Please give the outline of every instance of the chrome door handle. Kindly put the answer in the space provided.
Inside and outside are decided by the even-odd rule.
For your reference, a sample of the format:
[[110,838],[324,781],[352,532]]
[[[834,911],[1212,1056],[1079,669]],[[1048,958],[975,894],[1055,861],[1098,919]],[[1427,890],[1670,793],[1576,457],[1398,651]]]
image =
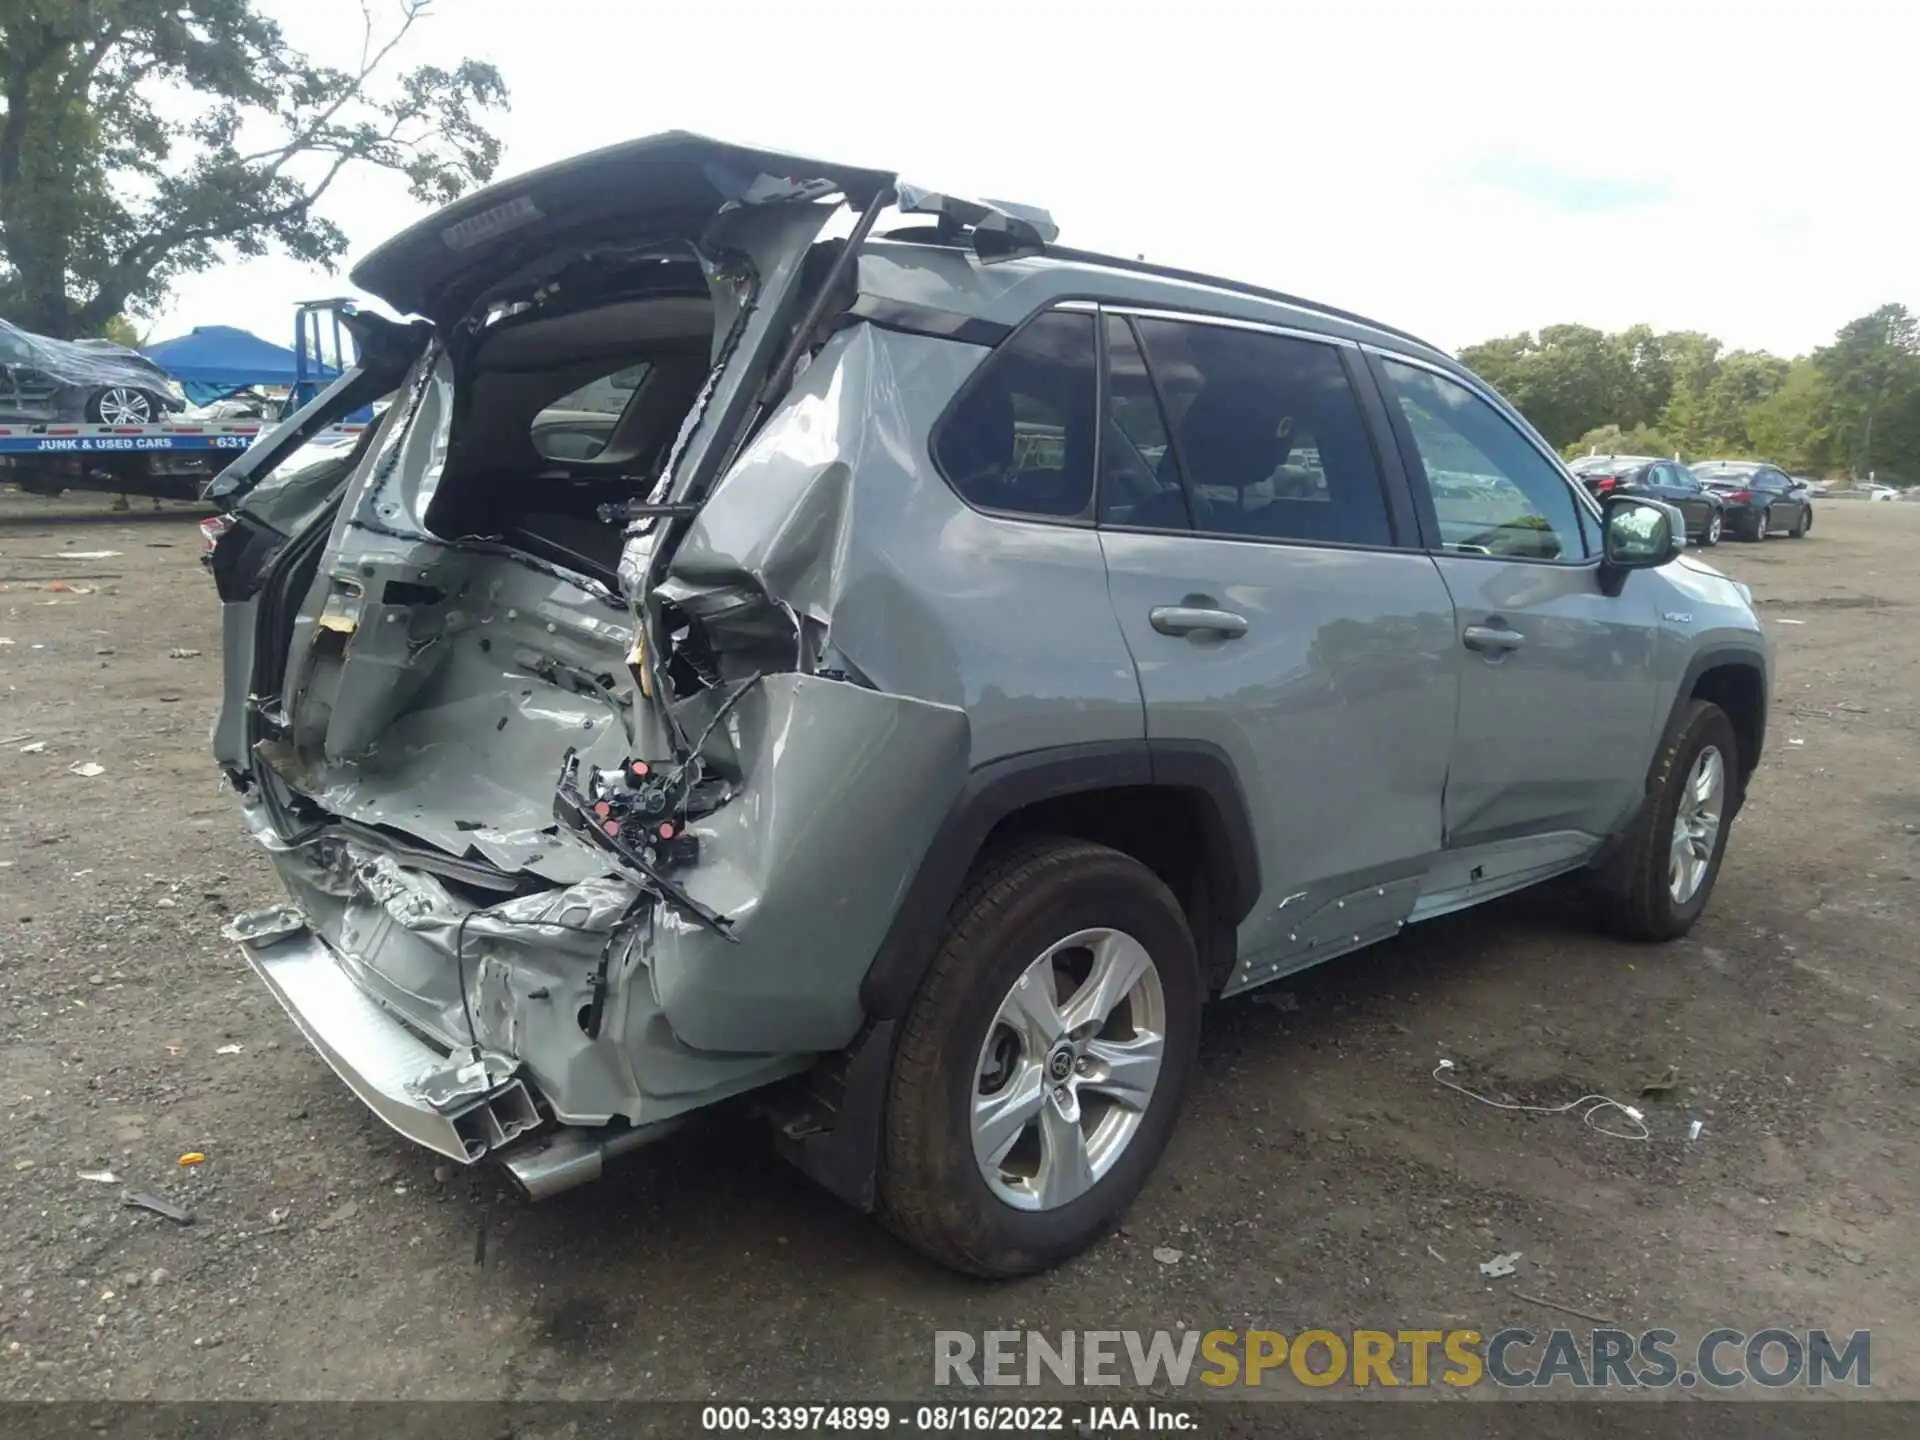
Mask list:
[[1518,632],[1498,626],[1486,625],[1468,625],[1463,632],[1463,643],[1470,649],[1482,652],[1503,652],[1517,649],[1525,643],[1525,636]]
[[1183,636],[1203,632],[1211,632],[1226,638],[1237,638],[1246,634],[1250,624],[1244,616],[1226,610],[1180,606],[1160,606],[1150,610],[1150,623],[1155,630],[1168,636]]

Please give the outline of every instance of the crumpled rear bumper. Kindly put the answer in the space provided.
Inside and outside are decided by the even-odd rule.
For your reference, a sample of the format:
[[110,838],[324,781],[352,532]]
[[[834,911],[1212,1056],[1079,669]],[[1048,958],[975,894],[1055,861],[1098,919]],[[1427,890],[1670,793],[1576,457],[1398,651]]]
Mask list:
[[468,1164],[539,1127],[542,1120],[528,1087],[496,1062],[451,1057],[417,1037],[350,978],[329,946],[289,908],[243,918],[232,931],[246,958],[314,1048],[369,1109],[400,1135],[449,1158]]

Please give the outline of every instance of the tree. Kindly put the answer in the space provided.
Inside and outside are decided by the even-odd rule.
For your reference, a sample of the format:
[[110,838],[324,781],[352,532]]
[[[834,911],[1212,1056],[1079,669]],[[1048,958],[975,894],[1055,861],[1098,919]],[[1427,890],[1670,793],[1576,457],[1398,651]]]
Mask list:
[[1792,360],[1782,383],[1772,394],[1755,405],[1746,416],[1746,432],[1754,453],[1767,457],[1799,473],[1824,474],[1830,464],[1828,434],[1824,424],[1828,398],[1818,368],[1811,359]]
[[[1911,413],[1920,407],[1920,322],[1900,304],[1889,304],[1842,327],[1832,344],[1815,352],[1813,360],[1827,389],[1826,425],[1839,451],[1836,458],[1849,465],[1856,476],[1896,464],[1896,442],[1904,444],[1917,423]],[[1894,437],[1882,422],[1891,419]],[[1901,457],[1909,464],[1914,457],[1909,452]]]
[[1664,434],[1643,424],[1637,424],[1624,431],[1618,424],[1608,424],[1587,432],[1561,450],[1562,455],[1570,460],[1590,454],[1663,457],[1673,455],[1675,448]]
[[125,315],[113,315],[100,328],[100,337],[129,348],[138,349],[146,343],[147,335]]
[[1698,332],[1657,332],[1642,324],[1609,335],[1583,326],[1563,325],[1484,342],[1459,352],[1461,360],[1504,393],[1568,459],[1587,453],[1754,457],[1821,474],[1848,464],[1857,472],[1920,478],[1920,320],[1896,303],[1843,326],[1831,345],[1791,362],[1763,351],[1723,352],[1719,340]]
[[307,263],[330,263],[345,253],[347,237],[316,208],[341,175],[356,165],[398,173],[420,201],[444,202],[492,176],[501,149],[483,119],[506,104],[506,86],[495,67],[472,60],[421,66],[389,79],[396,50],[427,12],[429,0],[398,0],[397,17],[383,29],[365,8],[361,56],[351,71],[319,65],[287,47],[278,26],[245,0],[0,0],[0,308],[25,328],[60,337],[100,334],[114,316],[156,310],[174,280],[236,256],[253,257],[277,248]]

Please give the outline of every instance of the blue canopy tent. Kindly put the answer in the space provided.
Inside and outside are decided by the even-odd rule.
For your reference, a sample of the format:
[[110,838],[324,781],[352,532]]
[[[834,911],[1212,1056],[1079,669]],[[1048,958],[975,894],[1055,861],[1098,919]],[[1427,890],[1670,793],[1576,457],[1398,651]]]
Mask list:
[[291,389],[300,378],[330,380],[338,376],[337,368],[308,366],[303,375],[294,351],[233,326],[196,326],[191,333],[144,348],[144,354],[168,370],[194,403],[203,405],[257,385]]

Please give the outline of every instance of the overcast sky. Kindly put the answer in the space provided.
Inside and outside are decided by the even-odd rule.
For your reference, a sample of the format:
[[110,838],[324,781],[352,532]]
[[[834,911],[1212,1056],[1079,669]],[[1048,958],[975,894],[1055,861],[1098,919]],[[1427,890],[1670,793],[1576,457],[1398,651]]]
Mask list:
[[[1915,0],[1669,0],[1661,6],[1591,0],[1333,0],[1329,3],[1057,0],[855,3],[851,0],[439,0],[407,48],[407,64],[475,56],[498,64],[513,93],[499,124],[506,176],[612,141],[674,128],[890,169],[931,187],[1041,205],[1055,214],[1064,242],[1228,275],[1369,313],[1448,347],[1562,321],[1709,331],[1730,345],[1797,354],[1824,342],[1841,323],[1892,300],[1920,309],[1920,4]],[[293,301],[350,291],[340,273],[270,259],[228,266],[187,281],[152,330],[159,339],[205,323],[237,324],[287,344]],[[324,208],[352,237],[350,261],[421,213],[397,181],[364,175],[336,189]],[[358,18],[346,0],[263,0],[299,48],[343,65],[358,51]]]

